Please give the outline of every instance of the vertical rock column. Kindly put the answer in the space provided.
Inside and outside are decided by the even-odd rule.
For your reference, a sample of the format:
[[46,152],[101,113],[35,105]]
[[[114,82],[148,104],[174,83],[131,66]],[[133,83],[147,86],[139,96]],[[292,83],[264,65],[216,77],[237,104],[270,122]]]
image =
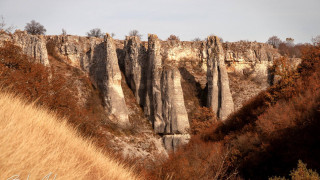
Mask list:
[[190,138],[188,131],[189,127],[190,127],[187,114],[184,103],[183,92],[181,86],[181,79],[179,70],[176,67],[165,65],[162,59],[160,52],[161,46],[158,37],[155,35],[149,35],[148,42],[148,64],[147,89],[146,108],[149,113],[149,119],[152,121],[155,132],[163,135],[163,141],[165,146],[168,151],[175,151],[179,145],[187,143]]
[[103,90],[104,100],[106,107],[107,110],[116,117],[120,126],[125,127],[129,125],[128,111],[125,103],[123,91],[121,85],[121,73],[119,68],[116,50],[112,37],[108,34],[106,34],[105,38],[104,36],[104,41],[106,53],[105,60],[105,73],[103,77]]
[[135,36],[127,36],[124,44],[125,54],[124,64],[125,68],[125,74],[127,81],[135,96],[138,104],[143,105],[145,105],[146,81],[147,56],[146,58],[147,53],[145,48],[141,43],[139,37]]
[[207,47],[207,65],[208,71],[207,69],[208,91],[208,99],[207,106],[211,108],[217,115],[221,120],[225,120],[228,116],[230,114],[234,111],[234,105],[232,97],[229,86],[229,81],[227,72],[224,61],[224,54],[222,46],[218,37],[214,36],[209,36],[207,39],[206,49]]
[[147,111],[153,124],[153,127],[156,133],[164,133],[165,131],[165,125],[166,125],[163,119],[162,113],[162,94],[161,92],[162,88],[161,84],[162,68],[162,60],[161,56],[160,51],[161,46],[158,37],[155,35],[149,35],[148,40],[148,68],[147,85],[148,97],[146,97],[150,100],[147,102]]

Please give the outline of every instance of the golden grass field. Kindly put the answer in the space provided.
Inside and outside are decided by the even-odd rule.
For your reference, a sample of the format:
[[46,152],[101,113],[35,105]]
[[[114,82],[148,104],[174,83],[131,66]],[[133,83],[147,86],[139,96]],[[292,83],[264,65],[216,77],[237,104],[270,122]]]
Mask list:
[[22,99],[7,93],[0,93],[0,179],[26,179],[30,180],[35,179],[60,179],[67,180],[76,179],[124,179],[126,180],[139,178],[134,174],[132,169],[127,168],[109,157],[96,148],[91,142],[82,138],[74,129],[67,125],[65,120],[57,118],[54,114],[44,109],[39,108],[31,104],[24,103]]

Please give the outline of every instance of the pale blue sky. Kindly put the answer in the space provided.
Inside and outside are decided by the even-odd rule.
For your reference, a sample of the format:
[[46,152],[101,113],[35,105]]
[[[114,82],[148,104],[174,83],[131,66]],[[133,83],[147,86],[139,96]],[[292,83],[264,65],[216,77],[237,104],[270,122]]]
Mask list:
[[101,28],[103,32],[114,32],[117,39],[124,39],[124,37],[130,30],[135,29],[139,30],[145,40],[148,33],[156,34],[162,39],[166,39],[171,33],[179,36],[181,40],[191,40],[197,37],[204,38],[212,33],[220,36],[226,41],[250,40],[253,41],[265,42],[270,36],[275,35],[283,39],[290,37],[294,38],[296,43],[303,42],[309,42],[312,37],[320,34],[320,0],[205,0],[0,0],[0,15],[3,15],[7,23],[15,25],[19,29],[24,29],[25,24],[33,19],[44,25],[47,30],[47,34],[60,34],[62,27],[66,29],[68,34],[83,35],[92,28]]

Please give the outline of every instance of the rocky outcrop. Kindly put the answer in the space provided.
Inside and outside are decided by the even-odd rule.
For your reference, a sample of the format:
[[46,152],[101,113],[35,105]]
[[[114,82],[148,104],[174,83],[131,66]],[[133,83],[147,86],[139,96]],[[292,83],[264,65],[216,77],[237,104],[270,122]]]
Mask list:
[[268,70],[270,66],[272,66],[274,60],[281,56],[276,49],[274,49],[271,45],[263,43],[240,41],[241,42],[226,43],[224,44],[225,56],[225,61],[228,65],[228,71],[236,73],[239,76],[245,76],[254,79],[261,85],[264,90],[270,85],[269,78],[269,74]]
[[[116,49],[112,37],[107,33],[104,38],[105,54],[105,73],[101,75],[102,77],[104,100],[107,110],[112,114],[116,116],[119,125],[125,127],[129,125],[128,112],[125,102],[124,97],[123,91],[121,85],[121,78],[122,78],[118,63],[118,57],[117,59]],[[100,57],[104,57],[101,53]]]
[[125,74],[129,87],[131,88],[135,96],[138,103],[138,104],[143,105],[145,104],[146,82],[146,78],[147,58],[147,53],[146,49],[141,43],[139,37],[135,36],[127,36],[124,44],[125,52],[124,64]]
[[121,72],[119,68],[115,44],[114,40],[108,34],[103,38],[71,36],[48,36],[47,41],[53,44],[58,54],[63,61],[86,72],[89,76],[93,85],[99,89],[102,95],[106,111],[110,114],[109,120],[110,119],[118,123],[119,126],[124,127],[130,126],[129,125],[128,111],[125,102],[123,92],[121,85]]
[[229,114],[233,113],[234,107],[233,100],[231,94],[229,86],[229,80],[227,70],[224,61],[224,52],[222,46],[218,37],[214,36],[211,36],[207,38],[206,46],[207,50],[207,66],[208,94],[207,106],[211,108],[217,114],[220,119],[225,120]]
[[48,55],[46,45],[46,40],[44,36],[42,35],[31,35],[29,34],[25,31],[21,31],[17,30],[14,34],[10,35],[9,35],[5,33],[0,33],[0,42],[9,41],[18,46],[21,47],[23,53],[35,59],[37,63],[40,63],[46,66],[50,66],[49,65]]
[[[190,136],[187,134],[189,127],[190,127],[186,110],[184,104],[183,93],[182,93],[180,72],[177,67],[166,64],[166,60],[161,55],[161,45],[157,35],[149,35],[148,40],[148,54],[147,93],[145,111],[149,117],[153,125],[155,132],[163,135],[163,139],[167,150],[174,150],[178,147],[179,143],[183,143],[187,142]],[[169,143],[174,141],[175,143]]]

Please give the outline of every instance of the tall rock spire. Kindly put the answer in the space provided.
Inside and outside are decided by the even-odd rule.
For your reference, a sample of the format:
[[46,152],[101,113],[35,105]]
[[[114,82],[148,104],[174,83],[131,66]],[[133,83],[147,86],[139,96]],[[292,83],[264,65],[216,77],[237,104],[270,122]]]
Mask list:
[[119,68],[117,54],[116,55],[116,50],[112,37],[108,34],[106,34],[104,38],[104,43],[106,52],[105,61],[105,73],[102,78],[103,80],[103,90],[104,100],[106,107],[106,108],[111,114],[115,115],[118,121],[119,125],[124,126],[124,127],[129,125],[128,111],[125,103],[123,91],[121,85],[121,73]]
[[224,61],[224,54],[222,46],[220,39],[216,36],[209,36],[206,43],[207,55],[207,69],[208,91],[208,95],[207,106],[211,108],[217,115],[220,119],[225,120],[228,116],[230,114],[234,111],[234,105],[232,97],[229,86],[229,80],[226,68]]

